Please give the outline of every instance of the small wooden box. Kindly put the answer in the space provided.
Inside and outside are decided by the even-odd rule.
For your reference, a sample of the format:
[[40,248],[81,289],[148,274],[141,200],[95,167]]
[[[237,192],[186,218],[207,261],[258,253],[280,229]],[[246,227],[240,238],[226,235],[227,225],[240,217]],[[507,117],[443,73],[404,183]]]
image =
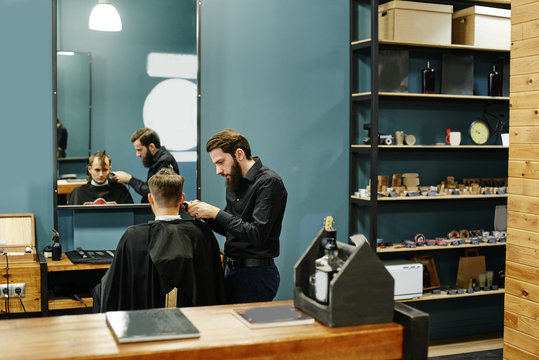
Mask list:
[[331,279],[328,304],[322,304],[308,296],[309,276],[315,272],[315,260],[323,255],[322,241],[325,237],[326,231],[322,229],[306,251],[297,262],[294,268],[294,306],[312,316],[325,325],[335,327],[391,322],[393,318],[394,300],[394,280],[376,254],[370,247],[365,237],[361,235],[354,235],[356,246],[338,242],[339,255],[345,262],[344,267]]
[[457,44],[471,45],[482,48],[510,50],[511,40],[511,10],[480,6],[472,6],[453,13],[453,17],[452,24],[453,28],[452,33],[452,43]]
[[423,285],[423,291],[425,291],[439,288],[440,284],[435,264],[433,256],[429,255],[424,256],[417,256],[410,259],[411,261],[421,263],[426,268],[430,275],[430,286]]
[[[35,223],[34,214],[0,214],[0,249],[2,249],[0,256],[0,285],[13,284],[24,284],[25,288],[25,296],[20,299],[16,296],[9,297],[9,306],[6,306],[4,295],[0,296],[0,312],[4,315],[6,308],[11,313],[36,312],[41,310],[41,294],[40,267],[37,257],[35,246]],[[22,301],[24,308],[20,305]]]
[[379,29],[379,40],[391,40],[401,42],[409,42],[422,44],[451,45],[451,17],[453,10],[453,6],[409,1],[400,1],[396,0],[380,5],[378,9]]

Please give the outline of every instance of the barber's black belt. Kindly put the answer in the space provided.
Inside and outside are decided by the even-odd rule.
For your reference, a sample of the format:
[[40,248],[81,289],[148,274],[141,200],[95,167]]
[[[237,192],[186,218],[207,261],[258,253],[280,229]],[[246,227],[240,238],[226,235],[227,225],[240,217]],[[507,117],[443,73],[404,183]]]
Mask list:
[[237,259],[226,257],[225,256],[227,265],[230,270],[235,270],[239,268],[254,267],[265,266],[273,264],[274,262],[273,258],[267,258],[257,259],[253,258],[241,259]]

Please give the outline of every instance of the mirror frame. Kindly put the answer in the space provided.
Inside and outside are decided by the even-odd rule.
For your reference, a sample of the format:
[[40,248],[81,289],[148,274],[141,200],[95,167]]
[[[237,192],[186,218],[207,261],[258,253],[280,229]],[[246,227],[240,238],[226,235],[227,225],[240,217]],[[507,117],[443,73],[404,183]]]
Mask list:
[[[58,180],[58,161],[56,155],[57,145],[56,119],[57,117],[57,50],[57,0],[51,0],[52,12],[52,100],[53,142],[52,147],[55,161],[53,161],[53,204],[54,228],[58,230],[58,188],[57,184]],[[195,0],[196,8],[196,22],[195,26],[196,40],[197,72],[197,141],[196,150],[197,154],[196,169],[196,194],[198,200],[201,196],[201,181],[200,176],[201,166],[200,162],[201,146],[201,52],[201,14],[202,0]],[[140,204],[122,204],[120,205],[109,205],[105,207],[139,208]],[[91,87],[90,88],[90,99],[92,98]],[[89,154],[91,152],[91,140],[90,142]],[[91,139],[91,126],[90,128],[90,141]],[[91,107],[90,109],[90,120],[91,118]]]

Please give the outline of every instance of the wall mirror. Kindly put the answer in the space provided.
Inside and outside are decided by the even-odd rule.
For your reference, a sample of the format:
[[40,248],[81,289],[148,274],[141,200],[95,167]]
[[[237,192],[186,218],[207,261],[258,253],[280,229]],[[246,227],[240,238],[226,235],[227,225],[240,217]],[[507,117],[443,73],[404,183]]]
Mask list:
[[58,145],[58,158],[62,160],[68,160],[74,158],[88,158],[91,140],[90,138],[91,120],[91,54],[88,52],[57,50],[57,117],[59,121],[59,129],[57,133]]
[[[83,180],[86,176],[87,155],[104,149],[112,158],[112,169],[126,171],[139,179],[146,180],[147,170],[136,156],[129,136],[136,130],[145,126],[156,130],[161,139],[161,144],[173,154],[185,179],[184,191],[188,199],[197,198],[199,189],[197,176],[199,144],[198,31],[198,3],[194,0],[111,0],[110,4],[116,8],[121,18],[122,31],[98,31],[89,29],[89,18],[93,8],[98,4],[98,0],[54,0],[55,12],[56,49],[60,50],[56,61],[57,81],[57,114],[60,121],[68,131],[68,145],[66,151],[66,158],[58,163],[57,178],[70,173]],[[140,202],[141,196],[129,188],[135,204]],[[83,73],[74,73],[74,62],[87,70]]]

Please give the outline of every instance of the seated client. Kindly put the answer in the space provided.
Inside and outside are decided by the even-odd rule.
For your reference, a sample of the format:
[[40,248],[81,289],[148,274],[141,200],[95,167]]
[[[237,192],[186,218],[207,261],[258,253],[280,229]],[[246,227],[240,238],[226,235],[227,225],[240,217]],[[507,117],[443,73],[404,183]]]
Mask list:
[[156,308],[165,306],[165,297],[172,289],[177,288],[176,306],[199,306],[225,303],[224,279],[218,242],[210,229],[205,223],[195,220],[182,220],[179,214],[180,203],[184,201],[183,187],[184,179],[172,170],[164,168],[148,180],[150,193],[148,199],[155,217],[155,221],[128,227],[119,242],[114,259],[110,267],[93,291],[93,308],[94,312]]
[[111,157],[104,151],[99,151],[89,157],[89,164],[87,168],[90,178],[89,182],[74,189],[69,199],[69,205],[93,205],[116,204],[132,204],[133,200],[127,188],[123,185],[112,180],[109,176],[111,172]]

